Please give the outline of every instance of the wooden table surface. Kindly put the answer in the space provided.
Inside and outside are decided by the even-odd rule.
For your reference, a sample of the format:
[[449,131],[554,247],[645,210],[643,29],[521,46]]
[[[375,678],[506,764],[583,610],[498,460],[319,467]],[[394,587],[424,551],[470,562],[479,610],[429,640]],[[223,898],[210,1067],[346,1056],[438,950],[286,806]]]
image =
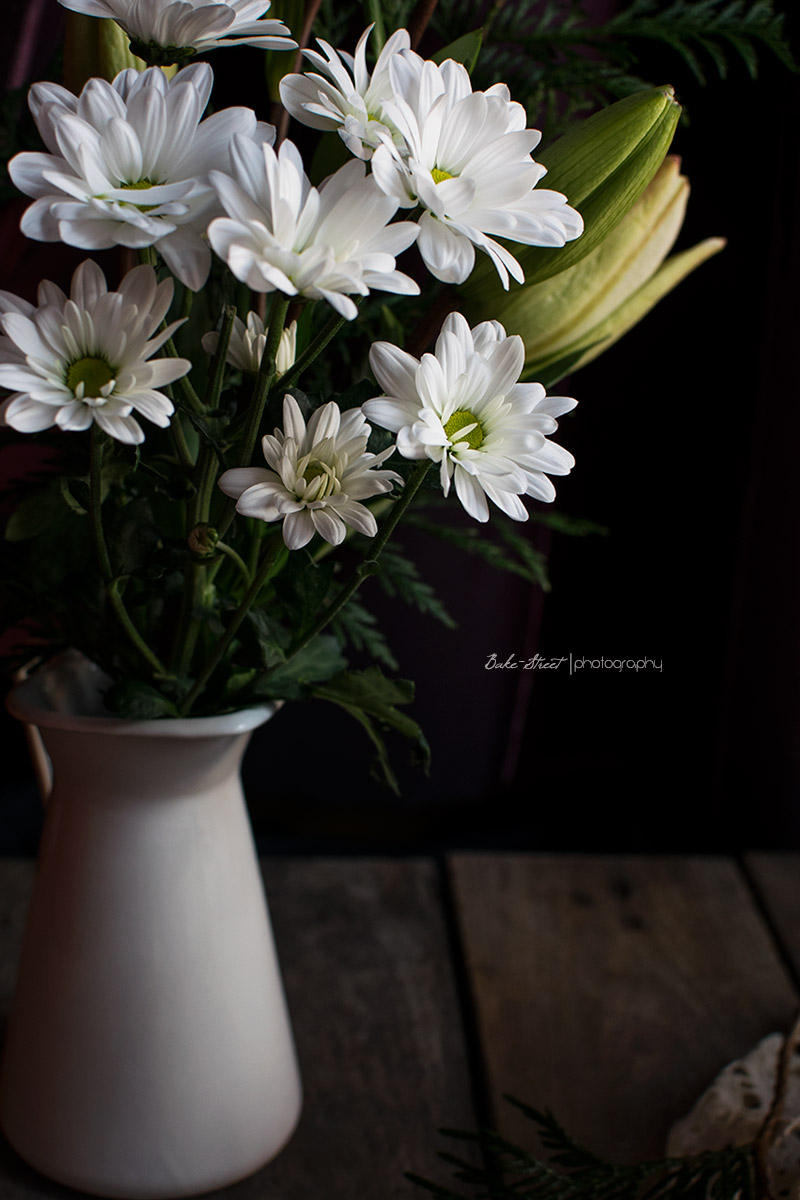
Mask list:
[[[489,1120],[515,1140],[530,1140],[530,1126],[501,1100],[504,1092],[555,1112],[573,1134],[600,1153],[628,1161],[660,1154],[670,1123],[685,1113],[723,1065],[749,1050],[764,1034],[787,1030],[796,1016],[800,970],[800,855],[752,854],[739,861],[725,858],[569,856],[457,853],[440,862],[431,859],[307,858],[265,859],[263,869],[307,1094],[301,1125],[287,1149],[261,1173],[221,1194],[236,1200],[388,1200],[426,1195],[403,1178],[408,1169],[446,1183],[449,1171],[436,1158],[439,1126],[469,1129]],[[33,869],[31,862],[0,861],[0,1008],[8,1007]],[[40,1177],[4,1146],[0,1150],[0,1200],[76,1195]]]

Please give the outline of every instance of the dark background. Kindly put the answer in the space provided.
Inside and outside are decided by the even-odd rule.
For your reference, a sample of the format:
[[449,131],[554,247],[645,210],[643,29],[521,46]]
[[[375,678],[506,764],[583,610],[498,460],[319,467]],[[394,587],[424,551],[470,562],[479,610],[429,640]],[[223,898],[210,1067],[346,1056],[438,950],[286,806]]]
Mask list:
[[[756,83],[735,63],[727,80],[701,88],[673,54],[654,54],[639,65],[643,76],[674,85],[689,114],[672,144],[693,187],[679,250],[713,234],[728,238],[728,248],[687,280],[617,346],[559,388],[580,400],[556,437],[578,460],[572,476],[558,481],[557,510],[607,526],[608,537],[569,538],[529,524],[531,538],[550,551],[551,594],[546,595],[423,537],[410,538],[425,572],[459,622],[456,632],[367,592],[364,597],[385,624],[404,676],[417,680],[416,714],[434,750],[430,778],[402,765],[405,747],[394,748],[403,787],[400,800],[370,782],[368,741],[351,720],[322,702],[286,708],[254,737],[244,770],[259,843],[281,849],[415,850],[460,845],[542,848],[730,851],[746,847],[800,847],[800,709],[798,393],[798,247],[800,88],[796,77],[765,55]],[[4,719],[5,782],[0,820],[0,852],[31,852],[36,845],[38,813],[20,730]],[[14,233],[23,202],[0,213],[0,286],[30,296],[39,276],[66,277],[79,251],[26,243]],[[537,651],[545,657],[654,660],[662,670],[486,670],[487,658],[525,660]],[[259,54],[241,49],[218,57],[221,81],[232,57],[254,94],[235,99],[261,109]],[[21,47],[11,34],[14,9],[29,16],[39,1],[9,6],[1,65],[6,79]],[[50,50],[41,40],[23,65],[29,79],[38,78]],[[49,37],[55,40],[62,11],[54,0],[41,0]]]

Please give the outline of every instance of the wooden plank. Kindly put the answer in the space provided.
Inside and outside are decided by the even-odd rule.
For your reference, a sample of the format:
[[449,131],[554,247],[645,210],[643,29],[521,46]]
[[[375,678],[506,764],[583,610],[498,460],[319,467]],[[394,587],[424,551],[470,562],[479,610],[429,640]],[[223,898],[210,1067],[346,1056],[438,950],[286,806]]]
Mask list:
[[795,991],[740,872],[730,860],[706,859],[454,855],[450,868],[491,1093],[500,1127],[513,1139],[531,1144],[531,1124],[498,1099],[507,1092],[539,1108],[550,1108],[579,1140],[598,1152],[625,1162],[660,1155],[671,1123],[687,1111],[719,1070],[766,1034],[789,1027],[797,1004]]
[[[264,874],[304,1081],[305,1111],[293,1140],[275,1161],[252,1178],[220,1193],[238,1200],[306,1200],[314,1194],[329,1200],[352,1200],[356,1197],[406,1198],[415,1193],[402,1174],[408,1169],[436,1176],[436,1129],[443,1124],[474,1128],[465,1051],[441,910],[436,867],[430,861],[277,859],[264,861]],[[0,914],[0,961],[14,960],[20,931],[19,914],[30,888],[31,866],[0,865],[0,913],[18,914],[6,923]],[[64,1197],[69,1193],[28,1170],[6,1146],[0,1154],[0,1200],[20,1200],[24,1197]]]
[[292,1143],[265,1176],[281,1200],[304,1200],[316,1193],[328,1200],[353,1200],[357,1197],[407,1198],[414,1193],[402,1174],[409,1169],[429,1176],[436,1173],[436,1130],[443,1125],[473,1128],[474,1121],[461,1024],[441,912],[437,874],[430,861],[307,860],[274,861],[265,872],[306,1093],[304,1117]]
[[791,963],[796,976],[800,976],[800,853],[778,853],[754,852],[746,855],[744,859],[746,869],[788,959]]

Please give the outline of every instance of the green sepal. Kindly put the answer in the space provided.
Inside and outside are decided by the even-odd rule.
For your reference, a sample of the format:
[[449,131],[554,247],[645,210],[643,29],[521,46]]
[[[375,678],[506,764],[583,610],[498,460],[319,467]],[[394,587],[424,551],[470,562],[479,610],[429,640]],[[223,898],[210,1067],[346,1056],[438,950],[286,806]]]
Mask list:
[[195,57],[197,52],[195,48],[190,46],[186,47],[170,46],[164,47],[153,41],[145,43],[133,38],[129,41],[131,53],[141,59],[147,66],[170,67],[174,66],[183,67]]

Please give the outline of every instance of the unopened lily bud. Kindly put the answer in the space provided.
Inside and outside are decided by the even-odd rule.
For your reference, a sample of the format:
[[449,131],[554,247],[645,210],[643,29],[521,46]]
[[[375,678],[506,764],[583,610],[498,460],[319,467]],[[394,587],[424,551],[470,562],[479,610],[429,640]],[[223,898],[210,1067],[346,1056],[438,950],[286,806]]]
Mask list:
[[190,550],[195,555],[202,558],[210,557],[215,553],[219,539],[218,531],[210,525],[201,523],[195,526],[189,534],[187,539]]
[[[528,246],[514,251],[525,272],[525,287],[565,270],[588,255],[618,224],[653,179],[669,149],[681,111],[670,86],[641,91],[606,108],[579,123],[537,156],[547,170],[543,186],[569,196],[570,204],[580,212],[584,222],[584,233],[565,247],[551,248]],[[481,262],[458,291],[472,305],[480,304],[488,315],[502,293],[493,270]]]
[[[525,377],[551,381],[598,356],[647,313],[673,287],[703,261],[724,247],[723,239],[712,238],[671,259],[666,258],[683,224],[689,192],[689,181],[680,172],[680,159],[669,155],[646,190],[612,232],[586,257],[560,274],[498,297],[493,314],[512,332],[521,335],[526,345]],[[484,314],[473,304],[467,310],[475,320]]]

